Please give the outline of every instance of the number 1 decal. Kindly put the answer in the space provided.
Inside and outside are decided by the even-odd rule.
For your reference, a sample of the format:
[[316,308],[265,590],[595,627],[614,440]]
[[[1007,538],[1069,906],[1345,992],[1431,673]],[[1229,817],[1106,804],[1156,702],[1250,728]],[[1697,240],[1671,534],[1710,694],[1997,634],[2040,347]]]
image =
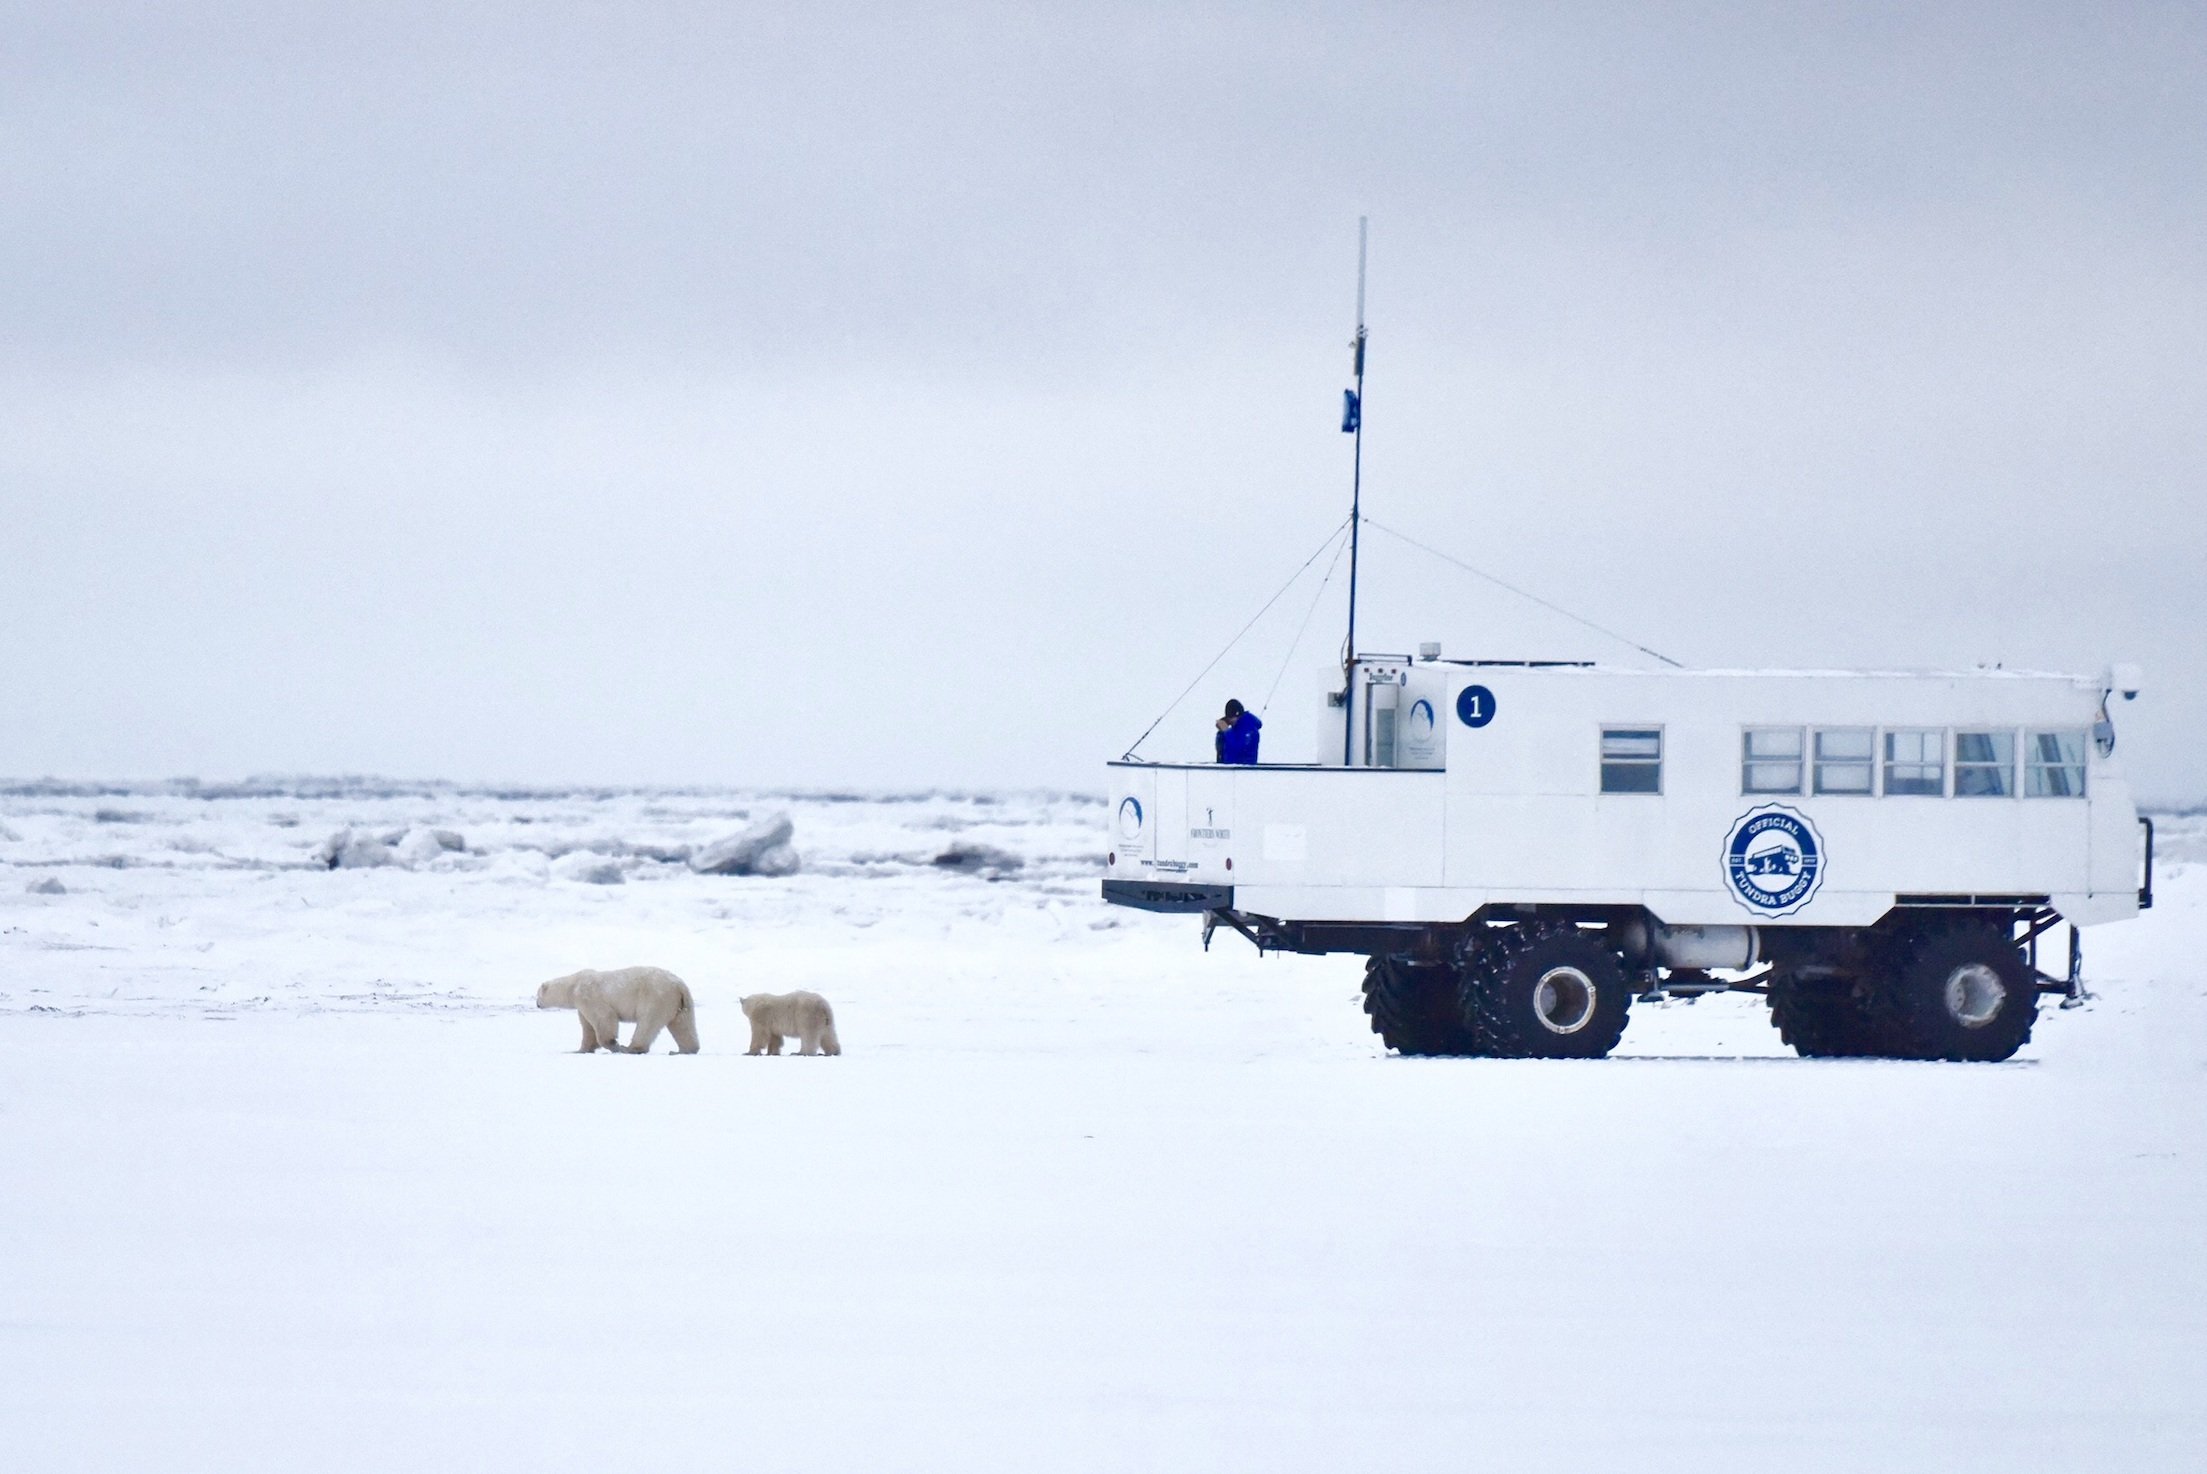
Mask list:
[[1456,711],[1460,721],[1468,727],[1479,728],[1491,722],[1497,709],[1494,694],[1482,685],[1471,685],[1461,690],[1456,702]]

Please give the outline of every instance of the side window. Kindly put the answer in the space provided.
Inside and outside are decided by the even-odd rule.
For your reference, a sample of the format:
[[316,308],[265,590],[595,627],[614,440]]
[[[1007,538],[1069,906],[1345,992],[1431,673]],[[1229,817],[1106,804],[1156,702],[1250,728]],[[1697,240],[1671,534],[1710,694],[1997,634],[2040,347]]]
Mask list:
[[1600,791],[1604,793],[1638,793],[1657,794],[1661,792],[1661,728],[1603,727],[1601,736]]
[[1873,792],[1875,733],[1874,728],[1831,728],[1814,732],[1814,793],[1822,795],[1868,795]]
[[1741,793],[1746,794],[1798,794],[1802,787],[1804,760],[1804,733],[1800,727],[1787,728],[1748,728],[1743,730]]
[[2014,732],[2005,730],[1957,731],[1955,738],[1955,796],[2011,796],[2014,792]]
[[2027,737],[2025,795],[2036,797],[2082,797],[2085,792],[2084,734],[2080,732],[2031,732]]
[[1888,730],[1884,735],[1883,792],[1887,795],[1943,796],[1945,789],[1944,732],[1936,730]]

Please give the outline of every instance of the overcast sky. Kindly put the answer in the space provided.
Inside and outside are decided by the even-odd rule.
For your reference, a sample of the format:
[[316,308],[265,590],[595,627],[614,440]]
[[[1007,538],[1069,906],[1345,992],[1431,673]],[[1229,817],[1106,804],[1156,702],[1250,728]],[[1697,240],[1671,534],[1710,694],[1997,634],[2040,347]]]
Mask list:
[[[1366,509],[1374,517],[1691,665],[2146,667],[2145,697],[2117,713],[2134,781],[2155,799],[2207,799],[2207,86],[2207,11],[2196,5],[1649,7],[576,5],[0,7],[0,775],[152,776],[341,771],[526,781],[1088,786],[1344,517],[1351,464],[1337,421],[1353,320],[1357,215],[1372,217]],[[1644,661],[1644,657],[1375,535],[1364,566],[1366,648]],[[1340,641],[1340,579],[1314,607],[1315,568],[1149,742],[1156,756],[1198,755],[1220,699],[1271,700],[1267,756],[1307,756],[1317,692]]]

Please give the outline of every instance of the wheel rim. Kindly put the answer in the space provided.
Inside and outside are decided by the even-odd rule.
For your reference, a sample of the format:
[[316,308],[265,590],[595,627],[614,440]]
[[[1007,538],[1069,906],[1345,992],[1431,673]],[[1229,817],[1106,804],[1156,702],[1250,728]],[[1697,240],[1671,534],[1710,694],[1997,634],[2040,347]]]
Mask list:
[[1541,976],[1533,994],[1534,1015],[1548,1031],[1561,1035],[1576,1033],[1590,1022],[1594,1012],[1595,984],[1586,973],[1574,967],[1563,966],[1550,969]]
[[1990,1022],[1999,1014],[2007,999],[2007,986],[1996,969],[1987,964],[1979,962],[1962,965],[1951,973],[1945,986],[1945,1001],[1949,1014],[1964,1027],[1979,1028]]

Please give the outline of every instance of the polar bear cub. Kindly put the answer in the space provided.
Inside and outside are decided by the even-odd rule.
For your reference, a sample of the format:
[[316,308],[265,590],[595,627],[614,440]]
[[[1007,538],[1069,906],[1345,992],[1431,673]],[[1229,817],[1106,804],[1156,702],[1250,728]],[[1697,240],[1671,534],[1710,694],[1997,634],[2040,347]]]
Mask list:
[[672,1035],[681,1054],[695,1054],[699,1048],[692,995],[686,984],[672,973],[656,967],[638,966],[605,971],[585,969],[544,983],[537,990],[537,1008],[574,1008],[581,1017],[582,1041],[579,1052],[589,1053],[601,1048],[623,1053],[616,1034],[621,1021],[636,1025],[625,1053],[646,1054],[663,1027]]
[[800,1055],[839,1055],[841,1051],[831,1006],[823,997],[807,990],[778,995],[764,994],[745,996],[739,1002],[752,1028],[748,1054],[781,1054],[784,1036],[800,1039]]

